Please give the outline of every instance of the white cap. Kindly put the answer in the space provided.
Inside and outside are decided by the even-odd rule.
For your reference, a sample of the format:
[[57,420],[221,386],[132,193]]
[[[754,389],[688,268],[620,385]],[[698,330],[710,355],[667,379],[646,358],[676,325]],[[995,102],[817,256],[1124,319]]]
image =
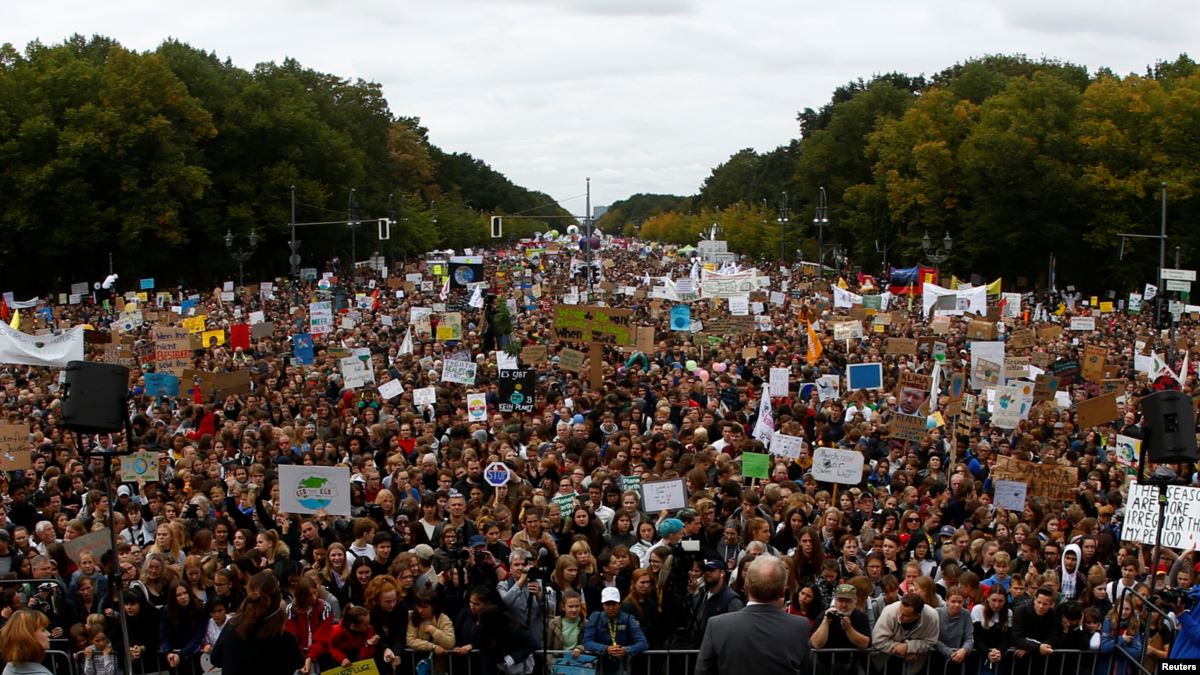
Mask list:
[[601,603],[615,602],[620,603],[621,601],[620,591],[615,587],[607,587],[602,590],[601,599]]

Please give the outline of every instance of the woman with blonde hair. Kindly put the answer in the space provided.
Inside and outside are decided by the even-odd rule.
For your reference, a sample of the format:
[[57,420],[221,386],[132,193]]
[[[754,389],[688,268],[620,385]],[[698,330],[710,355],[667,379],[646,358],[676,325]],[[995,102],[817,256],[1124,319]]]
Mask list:
[[51,671],[41,665],[49,646],[49,621],[44,613],[34,610],[23,609],[14,612],[0,630],[0,660],[7,662],[2,675],[52,675]]
[[180,566],[184,560],[183,550],[178,544],[175,534],[170,526],[170,522],[164,522],[156,529],[154,543],[146,551],[147,561],[152,554],[161,554],[171,565]]

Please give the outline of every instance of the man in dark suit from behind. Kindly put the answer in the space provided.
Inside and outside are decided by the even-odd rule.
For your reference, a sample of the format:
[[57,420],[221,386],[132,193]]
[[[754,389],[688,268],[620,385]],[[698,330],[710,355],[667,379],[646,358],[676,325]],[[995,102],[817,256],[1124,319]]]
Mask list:
[[752,669],[755,675],[794,675],[808,669],[810,624],[806,618],[783,612],[783,597],[788,574],[785,564],[774,556],[764,555],[755,559],[746,569],[745,585],[750,601],[742,610],[712,617],[708,622],[703,636],[695,675],[728,675],[745,673]]

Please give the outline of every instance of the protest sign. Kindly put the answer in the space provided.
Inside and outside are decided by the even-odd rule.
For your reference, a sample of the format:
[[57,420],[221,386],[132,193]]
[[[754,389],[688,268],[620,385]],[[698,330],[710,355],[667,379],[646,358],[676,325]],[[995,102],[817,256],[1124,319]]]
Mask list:
[[[1167,486],[1166,491],[1167,503],[1163,521],[1162,544],[1171,548],[1183,550],[1195,550],[1200,542],[1200,488],[1187,486]],[[1121,533],[1121,540],[1139,542],[1145,544],[1154,544],[1159,521],[1158,486],[1144,485],[1132,480],[1130,487]]]
[[804,442],[801,437],[788,435],[778,432],[774,432],[772,438],[769,448],[770,455],[776,455],[785,457],[791,460],[797,459],[800,455]]
[[535,392],[537,379],[534,369],[520,369],[518,370],[499,370],[499,397],[498,410],[505,413],[516,412],[532,413],[535,403]]
[[446,312],[439,315],[436,331],[436,339],[440,342],[456,341],[461,340],[463,336],[462,319],[462,314],[459,312]]
[[863,479],[864,455],[856,450],[851,450],[821,447],[817,447],[813,454],[812,473],[814,478],[819,481],[837,483],[847,485],[858,485]]
[[468,422],[485,422],[487,419],[487,410],[486,393],[481,392],[477,393],[467,393],[467,418]]
[[1041,374],[1036,377],[1034,391],[1034,401],[1043,401],[1052,400],[1059,387],[1059,377],[1048,374]]
[[596,343],[620,346],[627,346],[634,344],[634,335],[629,322],[632,310],[588,305],[571,305],[559,304],[554,307],[553,327],[558,340],[585,343]]
[[1073,384],[1080,373],[1080,364],[1078,359],[1073,358],[1069,359],[1059,359],[1049,364],[1047,370],[1052,374],[1059,378],[1059,388],[1068,387]]
[[915,355],[917,352],[917,342],[915,339],[894,337],[888,337],[885,342],[885,353],[889,355]]
[[310,303],[309,308],[309,313],[310,333],[314,335],[326,334],[332,332],[333,328],[333,317],[332,304],[329,300],[320,302]]
[[395,379],[391,379],[386,382],[382,383],[378,386],[378,390],[381,397],[385,400],[389,400],[403,394],[404,388],[401,382]]
[[313,514],[323,510],[328,515],[349,517],[351,510],[350,488],[349,483],[350,475],[348,467],[333,467],[297,465],[279,465],[280,507],[282,512],[289,514]]
[[32,452],[29,439],[30,434],[29,429],[26,425],[3,422],[0,426],[0,471],[9,471],[30,469],[32,465]]
[[680,332],[689,330],[691,323],[691,315],[690,306],[686,305],[676,305],[672,307],[670,316],[671,330]]
[[432,386],[412,390],[413,391],[414,406],[433,405],[436,403],[436,388]]
[[1007,342],[1009,347],[1013,349],[1020,349],[1031,348],[1035,345],[1036,339],[1034,331],[1029,329],[1013,332],[1008,338]]
[[769,395],[776,398],[786,397],[788,393],[790,372],[789,368],[771,367],[769,374]]
[[82,553],[86,552],[92,555],[94,560],[99,561],[111,550],[111,534],[106,530],[98,530],[63,542],[63,546],[68,557],[78,563]]
[[1131,468],[1136,466],[1140,452],[1141,452],[1142,440],[1138,438],[1122,435],[1117,435],[1115,445],[1111,451],[1113,458],[1118,464]]
[[546,345],[528,345],[522,348],[520,355],[520,362],[526,365],[542,364],[546,361],[548,351]]
[[340,370],[343,377],[343,387],[349,389],[355,389],[363,387],[375,381],[375,376],[369,360],[365,360],[357,356],[352,356],[339,359]]
[[187,329],[163,326],[156,326],[154,330],[155,338],[155,346],[154,357],[157,371],[168,373],[178,376],[182,375],[184,369],[191,367],[193,363],[193,353],[190,334]]
[[1088,345],[1085,347],[1081,371],[1082,378],[1087,381],[1095,383],[1099,383],[1103,380],[1105,367],[1108,355],[1108,349],[1097,345]]
[[996,385],[1000,383],[1001,372],[1003,369],[1001,365],[986,359],[981,358],[974,362],[972,370],[972,382],[978,381],[982,384],[981,389]]
[[158,457],[155,452],[137,452],[129,455],[121,456],[120,461],[121,482],[136,483],[139,479],[149,482],[160,481]]
[[995,506],[1014,512],[1023,512],[1027,495],[1027,487],[1023,482],[1008,480],[997,480],[994,485],[995,491],[994,500]]
[[1001,455],[996,458],[996,463],[991,475],[996,480],[1009,480],[1021,482],[1028,486],[1028,495],[1042,497],[1052,502],[1075,501],[1077,486],[1077,467],[1054,464],[1037,463]]
[[293,354],[300,365],[313,365],[315,357],[315,350],[312,335],[307,333],[298,333],[293,336]]
[[1107,423],[1118,418],[1120,414],[1117,404],[1117,394],[1116,392],[1077,402],[1076,407],[1077,416],[1080,430],[1084,430]]
[[181,319],[181,326],[185,328],[190,334],[202,334],[206,329],[206,315],[199,315],[192,317],[188,317]]
[[889,432],[891,437],[905,440],[921,442],[926,433],[926,417],[922,415],[913,415],[895,414],[889,424]]
[[443,362],[443,367],[441,381],[471,385],[475,384],[477,365],[475,362],[447,360]]
[[1070,330],[1075,331],[1094,331],[1096,328],[1096,322],[1095,317],[1080,317],[1072,317],[1070,321]]
[[664,510],[668,511],[685,508],[688,504],[685,480],[680,478],[666,480],[643,482],[642,487],[643,506],[646,513],[657,513]]
[[1033,383],[1022,383],[1014,386],[998,386],[994,388],[995,394],[995,403],[993,408],[992,423],[999,428],[1010,429],[1016,428],[1021,420],[1027,415],[1032,403]]
[[926,409],[931,396],[932,382],[931,376],[908,371],[901,373],[898,379],[895,394],[897,398],[897,412],[904,415],[919,415]]
[[565,347],[559,354],[559,367],[563,370],[576,373],[579,373],[582,367],[585,356],[583,352]]
[[166,372],[148,372],[143,374],[145,386],[145,393],[150,396],[161,398],[170,398],[178,396],[180,392],[181,385],[179,376]]
[[757,478],[765,480],[769,478],[770,464],[770,457],[766,454],[754,452],[749,452],[741,454],[742,462],[742,475],[746,478]]
[[335,668],[321,672],[321,675],[380,675],[377,666],[373,658],[354,662],[346,666]]
[[[1005,377],[1003,366],[1005,357],[1005,343],[1001,341],[984,341],[980,340],[972,342],[970,346],[971,370],[970,387],[974,390],[981,391],[989,385],[1003,384]],[[985,378],[980,376],[981,371],[978,366],[981,360],[991,361],[994,377]]]
[[847,375],[848,389],[852,390],[861,389],[883,389],[882,363],[847,364]]
[[996,333],[996,325],[992,322],[980,320],[971,320],[968,325],[966,332],[966,336],[968,340],[994,340]]

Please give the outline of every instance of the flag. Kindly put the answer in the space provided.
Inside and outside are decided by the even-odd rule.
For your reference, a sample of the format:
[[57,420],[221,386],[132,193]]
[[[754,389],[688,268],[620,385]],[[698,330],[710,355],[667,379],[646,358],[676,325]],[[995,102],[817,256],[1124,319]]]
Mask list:
[[18,309],[14,311],[12,320],[10,323],[11,328],[15,330],[20,330],[20,310]]
[[377,288],[371,293],[371,310],[374,311],[378,310],[380,305],[379,300],[379,289]]
[[847,283],[844,278],[839,276],[837,287],[843,290],[847,290],[849,288]]
[[769,448],[774,431],[774,427],[773,412],[769,394],[769,388],[764,386],[762,390],[762,395],[757,418],[752,434],[752,437],[764,444],[764,446]]
[[823,352],[823,345],[813,328],[811,321],[807,321],[807,333],[808,341],[806,355],[806,361],[810,366],[815,365],[820,358]]
[[938,406],[939,384],[939,379],[941,368],[941,363],[936,361],[935,360],[933,369],[930,401],[929,406],[931,412],[936,411]]
[[413,344],[411,332],[411,328],[406,329],[406,334],[397,354],[400,356],[413,354]]
[[994,296],[1001,295],[1002,291],[1002,278],[997,278],[996,280],[988,284],[986,292],[987,296]]
[[449,295],[450,291],[450,277],[446,277],[445,281],[439,295],[443,301],[447,299]]

